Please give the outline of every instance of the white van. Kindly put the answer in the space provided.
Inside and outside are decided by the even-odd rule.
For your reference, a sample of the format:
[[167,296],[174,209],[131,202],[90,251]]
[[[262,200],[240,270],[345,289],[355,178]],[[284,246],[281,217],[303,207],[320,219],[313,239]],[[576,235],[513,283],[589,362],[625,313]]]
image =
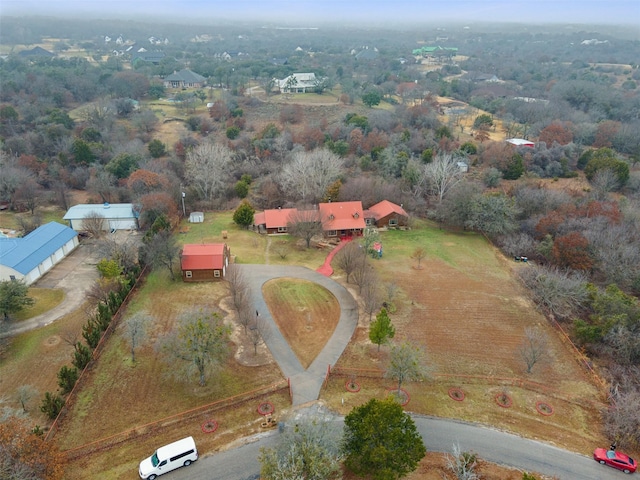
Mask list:
[[139,468],[139,475],[141,479],[153,480],[157,477],[182,466],[187,466],[198,459],[198,454],[193,437],[188,437],[159,448],[154,454],[141,462]]

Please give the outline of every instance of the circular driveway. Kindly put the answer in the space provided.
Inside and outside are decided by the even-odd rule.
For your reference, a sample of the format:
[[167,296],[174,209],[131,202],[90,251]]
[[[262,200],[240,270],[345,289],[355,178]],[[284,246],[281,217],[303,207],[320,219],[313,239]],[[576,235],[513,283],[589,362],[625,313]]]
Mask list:
[[[335,364],[351,339],[358,322],[358,306],[351,294],[341,285],[322,274],[304,267],[294,266],[250,265],[237,264],[251,289],[253,303],[258,314],[265,320],[265,328],[264,341],[286,378],[290,379],[293,396],[293,406],[300,405],[317,399],[328,368]],[[262,295],[262,285],[272,279],[284,277],[304,279],[321,285],[332,293],[339,303],[341,312],[338,323],[331,337],[322,350],[309,367],[305,370],[275,323]]]

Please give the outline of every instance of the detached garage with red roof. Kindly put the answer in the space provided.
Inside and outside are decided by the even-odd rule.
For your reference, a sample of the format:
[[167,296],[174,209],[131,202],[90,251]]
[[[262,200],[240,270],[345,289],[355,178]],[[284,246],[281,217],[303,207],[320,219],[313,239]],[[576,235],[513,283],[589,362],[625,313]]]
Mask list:
[[226,244],[222,243],[216,244],[188,244],[184,245],[181,255],[181,264],[182,278],[184,282],[216,281],[224,279],[230,259],[230,250]]

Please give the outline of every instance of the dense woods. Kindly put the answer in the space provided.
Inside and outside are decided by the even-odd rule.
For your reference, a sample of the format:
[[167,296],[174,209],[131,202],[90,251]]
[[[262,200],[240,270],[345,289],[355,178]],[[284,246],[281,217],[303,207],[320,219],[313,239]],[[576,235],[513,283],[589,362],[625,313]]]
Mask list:
[[[142,228],[166,217],[174,226],[181,214],[182,191],[189,211],[236,208],[242,200],[255,209],[308,204],[330,200],[361,200],[365,208],[383,199],[402,204],[412,215],[429,218],[447,227],[482,232],[510,257],[528,257],[531,267],[522,271],[522,280],[540,307],[565,325],[579,345],[609,368],[613,402],[637,405],[640,397],[640,132],[640,43],[622,30],[614,32],[554,28],[451,27],[443,37],[434,27],[414,31],[318,30],[96,22],[90,26],[81,22],[4,18],[0,42],[13,48],[0,62],[0,201],[19,213],[25,233],[38,226],[38,207],[53,203],[68,209],[71,190],[84,190],[93,202],[132,202],[140,207]],[[314,94],[328,97],[321,105],[295,100],[295,94],[283,104],[273,82],[296,72],[313,72],[321,79]],[[163,118],[152,102],[168,99],[179,109],[184,133],[170,145],[158,133]],[[638,409],[619,420],[612,412],[608,421],[612,437],[640,444]],[[163,78],[186,67],[207,79],[205,88],[166,89]],[[158,62],[137,61],[134,54],[140,47],[164,54]],[[39,44],[51,45],[52,56],[23,56],[18,53]],[[413,50],[424,43],[443,47],[433,58],[412,54]],[[532,140],[535,147],[517,147],[504,141],[516,137]],[[123,44],[105,40],[106,35],[123,38]],[[471,167],[465,174],[459,167],[460,161]],[[441,97],[457,103],[447,108]],[[376,54],[358,57],[364,51]]]

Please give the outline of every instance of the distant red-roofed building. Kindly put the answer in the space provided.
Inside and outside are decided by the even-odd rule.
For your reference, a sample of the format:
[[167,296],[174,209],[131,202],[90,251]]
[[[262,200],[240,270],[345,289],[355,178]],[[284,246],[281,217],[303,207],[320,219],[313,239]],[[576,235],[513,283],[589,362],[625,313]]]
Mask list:
[[281,234],[288,234],[287,225],[290,221],[291,216],[298,210],[294,208],[285,209],[279,208],[277,209],[270,209],[260,213],[256,213],[254,217],[254,224],[258,229],[259,233],[267,233],[268,235]]
[[321,203],[319,205],[320,216],[325,237],[342,237],[361,236],[366,225],[361,201],[352,201],[350,202],[343,202]]
[[366,224],[368,226],[375,226],[379,228],[386,227],[390,227],[407,226],[409,217],[407,213],[403,208],[402,205],[395,204],[387,200],[384,200],[372,206],[364,212]]
[[188,244],[184,245],[181,255],[181,264],[182,278],[184,282],[216,281],[224,279],[230,260],[230,250],[225,243],[219,243],[215,244]]

